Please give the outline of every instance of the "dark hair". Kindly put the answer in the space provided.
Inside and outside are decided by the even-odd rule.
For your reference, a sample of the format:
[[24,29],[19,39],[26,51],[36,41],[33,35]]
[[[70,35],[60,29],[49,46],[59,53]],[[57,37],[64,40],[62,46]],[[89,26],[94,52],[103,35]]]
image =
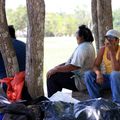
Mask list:
[[13,25],[9,25],[8,27],[10,36],[12,37],[10,38],[15,38],[16,40],[15,30]]
[[85,41],[88,42],[93,42],[94,40],[91,30],[85,25],[81,25],[80,27],[79,25],[79,30],[77,32],[78,36],[81,36],[79,37],[83,36]]

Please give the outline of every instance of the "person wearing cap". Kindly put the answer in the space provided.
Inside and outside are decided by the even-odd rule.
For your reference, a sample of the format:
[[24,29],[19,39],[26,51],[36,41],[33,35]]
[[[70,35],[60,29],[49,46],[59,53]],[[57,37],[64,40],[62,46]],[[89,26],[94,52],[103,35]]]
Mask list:
[[[100,95],[101,90],[107,89],[111,89],[112,96],[112,100],[115,102],[120,104],[120,48],[119,43],[120,33],[117,31],[113,29],[112,29],[108,31],[105,36],[105,42],[104,46],[100,49],[94,63],[94,66],[92,71],[89,71],[85,72],[85,83],[89,94],[91,98],[97,98],[101,97],[101,93]],[[100,66],[103,62],[105,68],[105,72],[104,75],[100,69]]]

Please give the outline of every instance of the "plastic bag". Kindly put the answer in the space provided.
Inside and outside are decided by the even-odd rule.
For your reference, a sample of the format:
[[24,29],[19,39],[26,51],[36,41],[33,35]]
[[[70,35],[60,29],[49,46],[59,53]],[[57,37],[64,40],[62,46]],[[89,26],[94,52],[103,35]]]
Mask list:
[[73,108],[74,104],[73,103],[69,103],[61,102],[62,101],[56,102],[46,101],[44,102],[40,105],[42,110],[43,112],[44,110],[44,120],[75,120],[74,113],[74,106]]
[[71,97],[73,96],[69,95],[71,94],[65,93],[59,91],[57,92],[50,97],[49,100],[52,101],[61,101],[71,103],[78,103],[80,101]]
[[48,101],[48,99],[46,97],[42,96],[40,97],[39,97],[35,99],[28,101],[23,101],[15,102],[10,104],[6,104],[6,106],[2,108],[1,112],[5,114],[4,115],[3,120],[43,120],[44,116],[44,114],[40,107],[41,101]]
[[42,110],[45,112],[45,116],[44,120],[120,120],[120,108],[117,104],[105,99],[97,98],[99,99],[92,99],[77,103],[69,103],[58,101],[60,102],[50,102],[52,101],[43,102],[41,105]]
[[81,102],[80,101],[77,105],[76,103],[74,107],[75,118],[79,119],[83,118],[81,119],[88,120],[119,120],[120,112],[120,107],[115,103],[109,100],[101,98],[96,98],[98,99],[92,99]]
[[21,103],[11,103],[13,104],[9,104],[5,107],[4,107],[2,111],[4,114],[3,120],[35,120],[34,117],[34,113],[23,104]]
[[20,72],[16,73],[14,77],[11,77],[5,78],[1,80],[0,81],[2,83],[6,83],[7,85],[7,92],[6,92],[8,100],[13,102],[21,99],[22,97],[22,91],[24,84],[25,76],[25,72],[23,71],[24,72]]

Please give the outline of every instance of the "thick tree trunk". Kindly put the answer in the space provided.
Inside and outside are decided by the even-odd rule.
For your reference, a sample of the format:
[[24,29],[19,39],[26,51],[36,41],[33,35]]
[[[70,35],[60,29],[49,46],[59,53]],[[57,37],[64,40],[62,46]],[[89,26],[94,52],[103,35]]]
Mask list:
[[28,90],[30,94],[33,98],[37,98],[35,97],[43,95],[43,49],[44,43],[43,45],[44,37],[44,31],[45,13],[45,7],[44,0],[27,0],[27,4],[28,18],[29,22],[28,27],[28,32],[27,49],[27,53],[26,76],[26,80],[28,88]]
[[112,28],[113,28],[112,19],[112,13],[111,4],[111,0],[97,0],[97,4],[98,18],[98,22],[99,30],[98,28],[99,34],[99,39],[100,47],[103,46],[104,42],[104,38],[106,31],[107,31]]
[[5,0],[0,0],[0,51],[4,60],[5,67],[6,69],[7,76],[12,76],[16,73],[14,72],[18,72],[19,70],[18,64],[17,60],[16,55],[13,48],[12,41],[9,34],[8,29],[7,20],[6,20],[5,5]]
[[98,50],[104,43],[104,36],[107,30],[111,29],[112,27],[113,29],[112,18],[112,11],[111,4],[111,0],[92,0],[91,4],[92,8],[91,10],[92,14],[93,27],[94,35],[96,42],[96,46],[97,52]]
[[98,53],[99,47],[99,40],[98,35],[99,37],[98,28],[98,23],[97,10],[97,0],[91,0],[91,7],[92,21],[93,29],[94,37],[96,45],[96,49]]

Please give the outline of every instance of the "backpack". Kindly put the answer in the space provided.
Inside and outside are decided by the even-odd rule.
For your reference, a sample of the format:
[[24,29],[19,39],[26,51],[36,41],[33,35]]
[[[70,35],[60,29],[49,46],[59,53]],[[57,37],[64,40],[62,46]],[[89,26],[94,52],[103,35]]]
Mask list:
[[7,85],[7,92],[6,90],[7,97],[9,101],[14,102],[20,100],[22,97],[22,91],[24,84],[25,76],[25,72],[24,71],[16,73],[14,77],[10,77],[4,78],[0,80],[1,83],[6,83]]

